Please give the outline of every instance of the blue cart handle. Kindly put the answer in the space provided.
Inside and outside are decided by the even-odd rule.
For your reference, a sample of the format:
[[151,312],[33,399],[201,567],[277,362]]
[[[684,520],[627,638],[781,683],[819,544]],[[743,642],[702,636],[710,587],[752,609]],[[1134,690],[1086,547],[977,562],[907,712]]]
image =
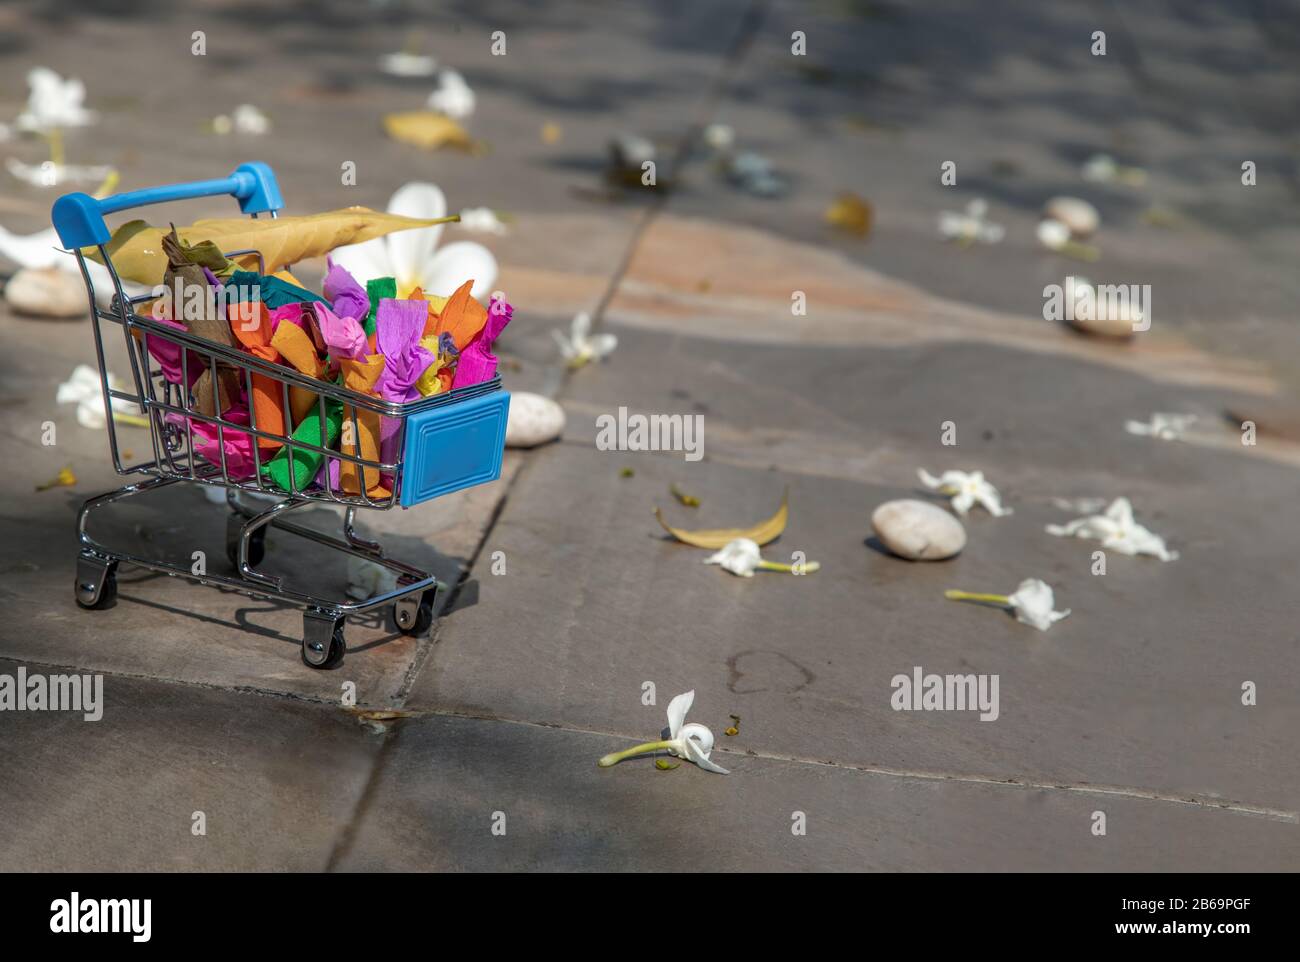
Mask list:
[[65,249],[74,250],[85,247],[106,244],[112,236],[104,220],[105,215],[136,207],[195,198],[228,194],[236,198],[243,213],[250,214],[278,211],[284,206],[273,171],[266,163],[250,162],[241,165],[227,178],[155,187],[117,194],[98,200],[82,192],[66,194],[54,202],[51,215],[54,226]]

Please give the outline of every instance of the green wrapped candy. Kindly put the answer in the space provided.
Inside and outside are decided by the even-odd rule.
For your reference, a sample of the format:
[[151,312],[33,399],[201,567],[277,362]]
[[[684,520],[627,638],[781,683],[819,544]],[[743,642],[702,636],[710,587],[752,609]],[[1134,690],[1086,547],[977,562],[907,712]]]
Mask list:
[[[321,444],[320,411],[319,402],[314,404],[291,435],[293,440],[328,448],[335,448],[340,435],[344,406],[338,401],[326,400],[325,444]],[[326,456],[311,450],[294,447],[292,453],[294,489],[300,492],[306,489],[316,477]],[[290,491],[289,462],[290,447],[286,444],[262,469],[263,476],[285,492]]]

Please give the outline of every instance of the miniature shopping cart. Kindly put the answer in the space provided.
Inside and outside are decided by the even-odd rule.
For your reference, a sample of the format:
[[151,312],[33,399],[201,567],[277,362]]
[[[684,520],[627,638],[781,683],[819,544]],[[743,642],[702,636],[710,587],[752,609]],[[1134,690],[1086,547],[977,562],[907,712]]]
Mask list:
[[[111,454],[118,474],[150,476],[85,502],[78,516],[79,553],[75,586],[76,603],[87,610],[110,606],[116,596],[116,568],[122,562],[213,586],[294,604],[304,610],[302,659],[314,669],[339,665],[345,652],[343,630],[345,617],[390,606],[399,632],[420,635],[431,627],[439,584],[431,574],[386,556],[378,543],[360,537],[354,529],[355,510],[403,508],[500,477],[509,400],[497,374],[491,381],[402,404],[387,402],[188,333],[182,326],[136,312],[136,307],[157,297],[155,293],[128,298],[106,245],[111,237],[103,216],[139,206],[226,194],[236,197],[244,214],[276,216],[283,203],[273,172],[263,163],[246,163],[223,179],[152,188],[96,199],[80,192],[63,196],[53,205],[52,220],[64,247],[75,252],[88,292],[105,409],[135,404],[147,419],[152,453],[145,461],[127,465],[112,416],[107,422]],[[180,482],[225,489],[229,514],[226,531],[227,555],[237,578],[139,556],[98,543],[87,534],[88,516],[100,507]],[[397,587],[359,602],[327,599],[285,587],[281,578],[259,572],[268,525],[384,567],[396,575]],[[314,394],[319,435],[292,424],[258,425],[255,405],[249,404],[247,423],[220,409],[217,381],[234,377],[250,398],[255,387],[276,392],[290,411],[290,392]],[[385,435],[396,439],[383,450],[398,452],[385,461],[359,444],[331,446],[326,430],[331,418],[359,438],[363,422],[383,419]],[[296,508],[321,502],[343,506],[342,539],[284,520]],[[130,361],[132,384],[111,384],[105,358],[105,324],[120,327]],[[98,308],[87,252],[95,247],[112,283],[110,309]],[[286,453],[292,469],[282,473],[284,486],[262,469],[272,450]],[[156,358],[160,345],[171,350],[181,366],[179,381],[167,377]],[[242,438],[255,470],[235,471],[228,450]],[[213,404],[199,404],[193,388],[210,384]],[[260,251],[224,251],[228,258],[256,256],[265,274]],[[321,469],[300,480],[298,460]],[[243,493],[264,496],[257,507],[246,505]],[[190,377],[196,366],[206,369],[210,379]]]

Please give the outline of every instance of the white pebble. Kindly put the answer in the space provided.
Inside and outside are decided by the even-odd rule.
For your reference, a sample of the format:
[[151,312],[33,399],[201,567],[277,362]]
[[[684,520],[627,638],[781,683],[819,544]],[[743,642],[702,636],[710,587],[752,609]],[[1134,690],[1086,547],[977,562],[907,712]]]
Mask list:
[[63,319],[89,315],[89,301],[86,287],[80,275],[56,268],[24,268],[15,273],[4,287],[5,300],[17,313],[34,316]]
[[872,525],[881,542],[893,553],[910,560],[939,560],[955,556],[966,545],[966,533],[960,521],[947,511],[927,502],[910,499],[888,501],[877,507],[871,517]]
[[562,432],[566,422],[565,413],[559,404],[543,396],[526,392],[512,392],[511,396],[505,443],[507,447],[529,448],[557,438]]
[[1100,223],[1100,216],[1095,206],[1088,202],[1079,198],[1064,196],[1058,196],[1049,200],[1044,209],[1045,216],[1066,226],[1074,237],[1087,237],[1096,231]]

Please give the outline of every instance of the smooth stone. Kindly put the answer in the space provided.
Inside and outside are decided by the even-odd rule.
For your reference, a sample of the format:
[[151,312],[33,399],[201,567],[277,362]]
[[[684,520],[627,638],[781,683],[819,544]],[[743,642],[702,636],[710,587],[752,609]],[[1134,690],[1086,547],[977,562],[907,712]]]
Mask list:
[[1044,209],[1045,216],[1061,223],[1068,227],[1074,237],[1086,237],[1095,232],[1100,225],[1100,216],[1096,207],[1090,203],[1079,198],[1064,196],[1058,196],[1049,200]]
[[966,544],[966,533],[960,521],[949,512],[931,503],[912,499],[904,499],[886,502],[877,507],[870,518],[877,537],[890,551],[906,559],[928,561],[945,559],[956,555]]
[[511,395],[505,443],[507,447],[526,448],[533,447],[559,437],[565,427],[566,419],[564,411],[558,403],[541,395],[525,392],[515,392]]
[[24,268],[15,273],[4,287],[5,301],[18,313],[31,316],[62,319],[89,315],[89,301],[85,285],[80,275],[56,268]]
[[1077,313],[1071,324],[1077,330],[1090,335],[1115,339],[1133,339],[1136,335],[1134,324],[1141,321],[1141,312],[1135,310],[1129,305],[1120,304],[1113,312],[1106,303],[1098,303],[1092,311],[1082,316]]

